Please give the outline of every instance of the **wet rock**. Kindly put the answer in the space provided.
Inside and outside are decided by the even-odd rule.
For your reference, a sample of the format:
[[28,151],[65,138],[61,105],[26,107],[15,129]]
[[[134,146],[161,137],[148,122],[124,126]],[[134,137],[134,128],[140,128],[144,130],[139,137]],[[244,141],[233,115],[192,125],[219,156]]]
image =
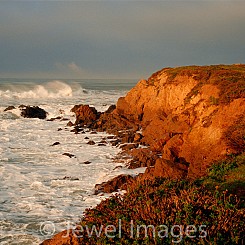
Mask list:
[[90,164],[92,162],[88,161],[84,161],[83,164]]
[[109,106],[109,107],[105,112],[106,114],[110,114],[111,113],[116,109],[116,105],[113,105]]
[[70,121],[69,121],[66,126],[71,127],[75,125]]
[[140,142],[143,137],[141,133],[135,133],[134,137],[133,142]]
[[95,145],[95,142],[92,140],[91,140],[86,143],[90,145]]
[[59,145],[60,143],[61,142],[56,142],[51,145],[52,146]]
[[107,136],[107,139],[115,139],[115,136]]
[[76,113],[77,109],[81,106],[83,105],[81,103],[80,105],[76,105],[69,111]]
[[96,195],[102,192],[109,193],[116,191],[118,191],[118,189],[122,189],[126,187],[126,183],[130,182],[128,181],[135,179],[131,176],[129,175],[125,175],[123,174],[113,178],[113,179],[106,182],[104,182],[100,184],[96,184],[95,187],[95,193]]
[[72,158],[76,158],[76,156],[70,153],[63,153],[62,155],[68,156],[68,157]]
[[47,116],[47,112],[43,109],[37,106],[27,106],[21,109],[22,110],[21,112],[21,116],[27,118],[34,118],[45,119]]
[[75,124],[78,125],[78,124],[83,125],[91,125],[99,118],[100,114],[94,107],[90,107],[89,105],[78,105],[80,106],[73,107],[72,110],[76,115],[76,120]]
[[71,132],[75,132],[73,133],[78,134],[80,132],[82,132],[83,134],[84,130],[83,129],[77,126],[75,126],[73,130],[69,131]]
[[4,112],[15,109],[15,107],[13,106],[8,106],[8,107],[4,109]]
[[126,144],[120,145],[120,148],[123,150],[130,150],[138,147],[138,144],[132,143],[128,143],[130,144]]
[[67,180],[76,181],[80,179],[76,177],[66,176],[62,179],[65,180]]
[[122,143],[133,143],[134,141],[134,139],[135,135],[133,131],[127,131],[129,132],[124,132],[121,134],[119,134],[119,138],[120,136],[121,138]]
[[118,135],[119,132],[123,130],[136,130],[139,128],[132,122],[118,114],[113,111],[113,112],[109,114],[106,113],[102,113],[99,118],[94,124],[94,128],[98,131],[106,131],[106,132],[111,134]]
[[52,121],[59,120],[63,117],[58,116],[58,117],[47,119],[47,121]]
[[121,144],[121,140],[119,139],[111,141],[110,140],[110,144],[113,146],[117,146],[120,142]]
[[102,140],[98,143],[102,144],[106,144],[109,143],[105,140]]

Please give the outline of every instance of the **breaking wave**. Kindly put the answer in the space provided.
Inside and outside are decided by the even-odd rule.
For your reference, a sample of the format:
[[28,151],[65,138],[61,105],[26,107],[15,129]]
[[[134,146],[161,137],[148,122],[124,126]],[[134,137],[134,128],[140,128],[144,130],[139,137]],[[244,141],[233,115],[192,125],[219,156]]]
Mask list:
[[[22,85],[16,84],[8,84],[1,88],[0,89],[0,96],[3,98],[21,98],[19,99],[28,98],[53,98],[68,97],[72,97],[73,95],[73,90],[71,86],[66,83],[62,81],[56,80],[41,84],[33,84],[35,83]],[[79,91],[81,88],[80,86]],[[76,90],[77,92],[77,87]]]

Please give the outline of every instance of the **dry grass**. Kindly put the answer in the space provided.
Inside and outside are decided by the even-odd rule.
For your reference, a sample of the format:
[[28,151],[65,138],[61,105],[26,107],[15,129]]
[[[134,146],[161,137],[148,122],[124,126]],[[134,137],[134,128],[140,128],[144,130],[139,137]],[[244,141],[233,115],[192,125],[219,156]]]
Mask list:
[[173,68],[166,68],[160,71],[155,73],[150,77],[148,81],[152,83],[158,79],[158,75],[163,71],[168,74],[168,82],[170,83],[175,82],[175,78],[178,76],[184,76],[191,77],[199,82],[187,96],[186,103],[188,103],[191,97],[199,93],[199,91],[204,84],[210,84],[217,85],[220,90],[219,103],[223,103],[225,104],[230,102],[237,98],[245,98],[245,65],[212,65],[210,66],[188,66]]
[[240,116],[234,124],[228,128],[224,135],[225,139],[227,139],[230,147],[234,149],[235,151],[240,153],[244,151],[245,147],[245,118],[243,114],[242,116]]

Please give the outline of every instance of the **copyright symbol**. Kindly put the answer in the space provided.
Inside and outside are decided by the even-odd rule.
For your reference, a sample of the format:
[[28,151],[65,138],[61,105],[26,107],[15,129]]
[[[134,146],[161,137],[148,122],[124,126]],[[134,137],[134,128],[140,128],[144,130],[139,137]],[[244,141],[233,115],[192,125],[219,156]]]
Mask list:
[[40,225],[40,233],[44,236],[50,236],[54,235],[55,231],[55,226],[53,222],[49,221],[44,221],[46,222],[42,222]]

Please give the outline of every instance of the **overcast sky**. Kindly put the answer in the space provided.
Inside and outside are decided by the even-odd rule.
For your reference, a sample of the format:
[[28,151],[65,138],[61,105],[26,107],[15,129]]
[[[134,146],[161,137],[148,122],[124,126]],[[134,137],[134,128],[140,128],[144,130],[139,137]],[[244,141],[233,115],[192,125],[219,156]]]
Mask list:
[[156,71],[164,67],[197,64],[195,65],[245,63],[245,1],[183,1],[142,1],[106,0],[94,1],[41,1],[34,0],[24,1],[0,0],[0,77],[41,78],[146,78]]

